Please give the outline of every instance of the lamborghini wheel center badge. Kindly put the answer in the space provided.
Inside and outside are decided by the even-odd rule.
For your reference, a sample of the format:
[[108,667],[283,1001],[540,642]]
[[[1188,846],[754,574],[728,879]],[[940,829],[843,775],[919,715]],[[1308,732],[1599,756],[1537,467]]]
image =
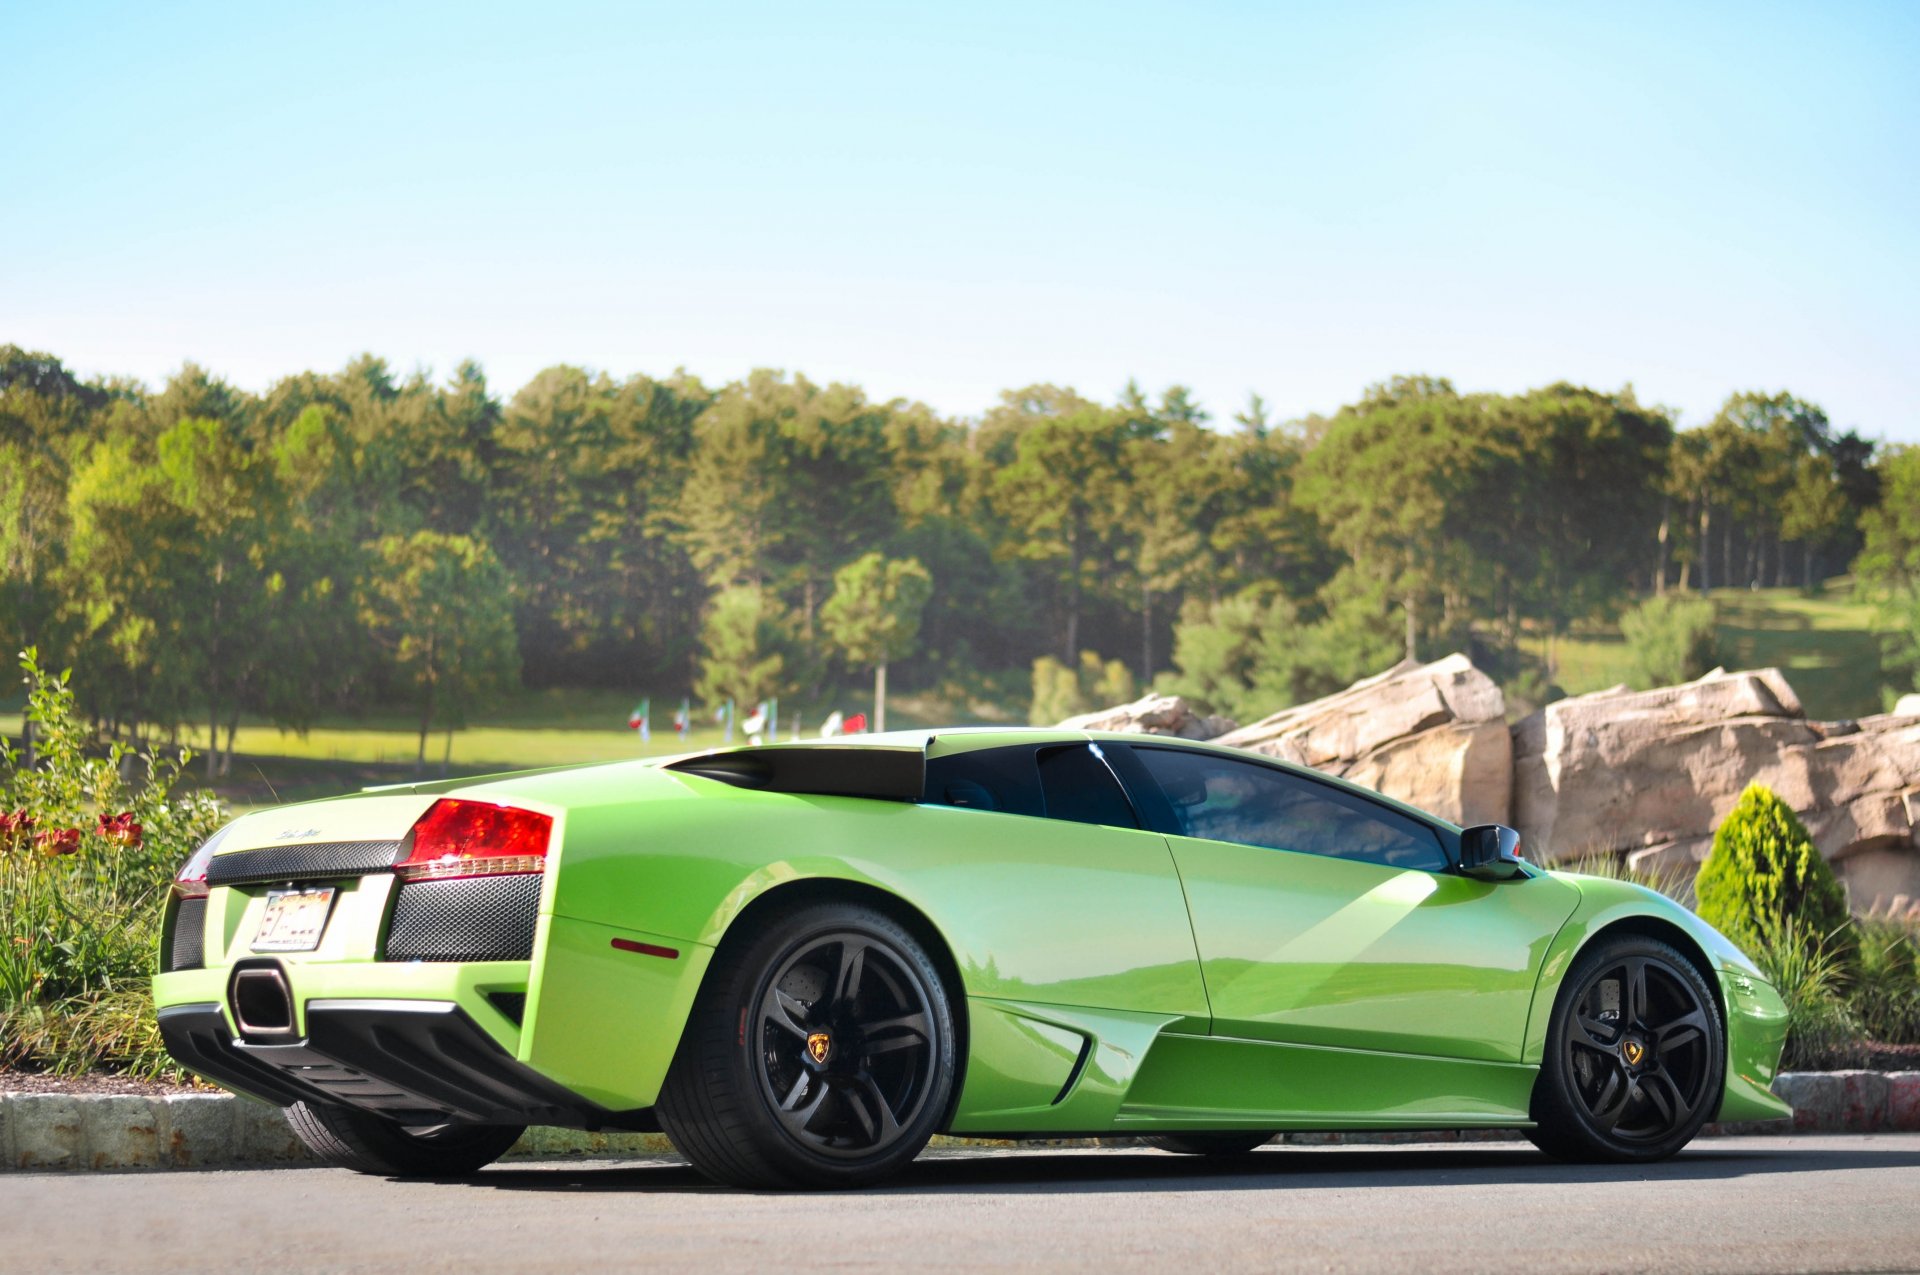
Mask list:
[[806,1042],[806,1052],[815,1064],[824,1064],[830,1056],[832,1049],[832,1042],[829,1034],[823,1031],[815,1031],[808,1036]]
[[1644,1060],[1646,1056],[1646,1049],[1640,1041],[1630,1038],[1623,1043],[1622,1052],[1626,1062],[1631,1066],[1639,1066]]

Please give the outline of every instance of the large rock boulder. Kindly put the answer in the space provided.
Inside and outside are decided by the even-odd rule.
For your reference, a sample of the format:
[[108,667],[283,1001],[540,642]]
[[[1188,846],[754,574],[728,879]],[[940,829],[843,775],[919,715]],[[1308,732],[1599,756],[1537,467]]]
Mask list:
[[1217,738],[1217,742],[1267,754],[1343,777],[1463,824],[1507,821],[1512,776],[1511,745],[1501,689],[1461,653],[1427,664],[1406,662],[1328,697],[1290,708]]
[[1799,813],[1823,854],[1835,864],[1859,909],[1898,893],[1920,893],[1920,858],[1913,838],[1920,811],[1920,719],[1891,715],[1844,722],[1808,721],[1790,685],[1777,669],[1732,673],[1716,670],[1695,682],[1639,693],[1620,688],[1558,701],[1515,726],[1513,818],[1533,856],[1554,861],[1591,855],[1624,855],[1639,865],[1691,869],[1711,847],[1712,833],[1750,782],[1766,784]]
[[1198,740],[1209,739],[1235,729],[1237,724],[1229,718],[1199,714],[1184,697],[1156,694],[1149,694],[1136,702],[1069,718],[1059,724],[1063,729],[1142,733]]

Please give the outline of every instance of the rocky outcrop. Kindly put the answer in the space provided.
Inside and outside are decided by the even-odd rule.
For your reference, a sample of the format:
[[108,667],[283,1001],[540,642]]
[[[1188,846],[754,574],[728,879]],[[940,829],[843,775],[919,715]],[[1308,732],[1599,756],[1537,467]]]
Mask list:
[[1429,664],[1405,663],[1329,697],[1290,708],[1220,737],[1216,742],[1264,753],[1343,777],[1463,824],[1508,821],[1512,769],[1511,745],[1502,691],[1462,653]]
[[1706,856],[1714,830],[1750,782],[1767,785],[1799,813],[1821,851],[1848,883],[1856,908],[1920,888],[1920,860],[1913,837],[1920,814],[1920,718],[1891,715],[1841,722],[1808,721],[1790,685],[1777,669],[1730,673],[1717,670],[1695,682],[1641,693],[1619,688],[1558,701],[1515,726],[1513,818],[1533,856],[1554,861],[1589,855],[1623,855],[1639,865],[1690,868]]
[[1125,705],[1072,717],[1058,724],[1065,729],[1127,732],[1159,735],[1198,740],[1210,739],[1234,730],[1237,725],[1229,718],[1199,714],[1183,697],[1150,693],[1141,699]]

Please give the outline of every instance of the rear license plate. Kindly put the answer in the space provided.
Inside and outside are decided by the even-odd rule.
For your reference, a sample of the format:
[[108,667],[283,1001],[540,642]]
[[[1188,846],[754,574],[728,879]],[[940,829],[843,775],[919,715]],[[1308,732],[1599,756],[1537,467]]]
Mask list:
[[252,945],[252,951],[296,952],[313,950],[318,946],[325,929],[336,892],[336,887],[272,890],[268,892],[266,908]]

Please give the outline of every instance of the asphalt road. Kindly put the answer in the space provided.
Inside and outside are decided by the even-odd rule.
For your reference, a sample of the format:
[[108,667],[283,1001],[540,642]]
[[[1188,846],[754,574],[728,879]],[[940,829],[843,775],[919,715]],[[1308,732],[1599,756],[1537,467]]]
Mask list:
[[1884,1271],[1920,1269],[1920,1135],[1705,1140],[1667,1164],[1635,1169],[1558,1166],[1522,1144],[1347,1148],[1270,1147],[1226,1164],[1142,1150],[932,1152],[890,1187],[845,1194],[747,1194],[715,1188],[675,1161],[498,1166],[465,1183],[396,1182],[322,1169],[0,1176],[0,1270],[8,1272],[199,1271],[593,1272],[614,1270],[891,1271],[916,1267],[1213,1272],[1217,1270],[1566,1271]]

